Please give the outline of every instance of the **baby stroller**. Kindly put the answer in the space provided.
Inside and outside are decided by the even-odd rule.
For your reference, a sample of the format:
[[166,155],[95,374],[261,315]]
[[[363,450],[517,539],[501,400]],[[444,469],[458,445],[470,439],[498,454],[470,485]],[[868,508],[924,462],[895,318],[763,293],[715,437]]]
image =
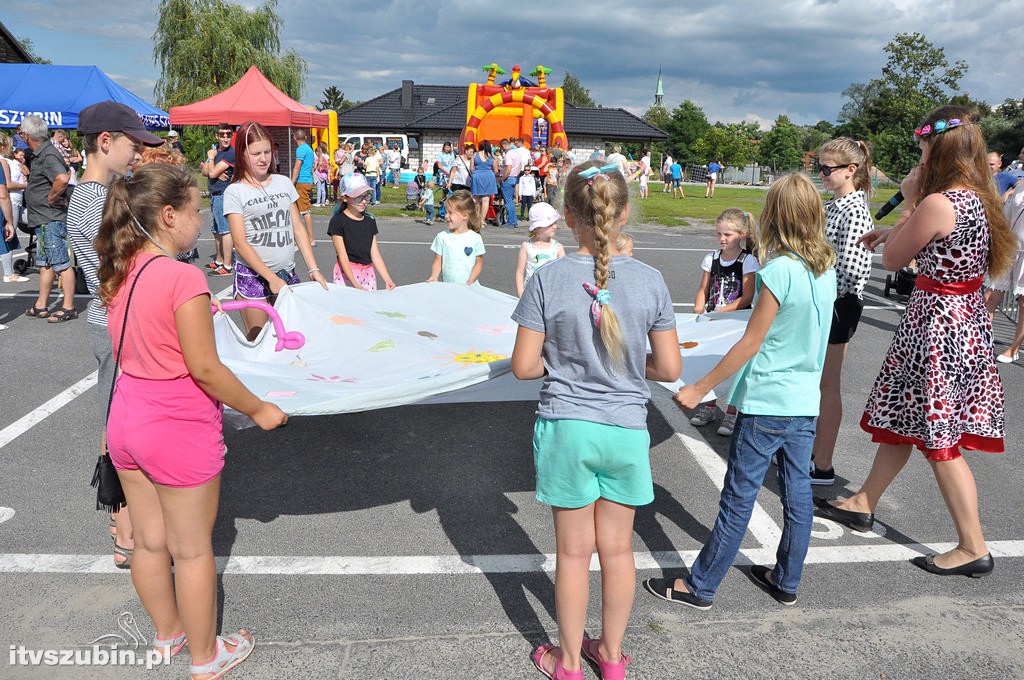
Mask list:
[[493,226],[500,226],[506,223],[507,219],[506,212],[506,208],[504,199],[500,193],[492,195],[486,216],[486,222]]
[[894,289],[897,295],[909,295],[913,290],[916,284],[917,274],[916,267],[912,266],[908,266],[901,269],[893,274],[887,274],[884,289],[884,296],[889,297],[890,291]]
[[418,183],[414,179],[406,184],[406,197],[407,203],[402,210],[413,211],[418,209],[418,203],[420,196],[420,188]]
[[31,269],[36,269],[36,260],[37,238],[38,228],[30,228],[23,222],[19,221],[17,225],[18,231],[29,236],[29,241],[24,249],[26,254],[26,258],[16,260],[13,265],[14,272],[19,275],[23,275]]

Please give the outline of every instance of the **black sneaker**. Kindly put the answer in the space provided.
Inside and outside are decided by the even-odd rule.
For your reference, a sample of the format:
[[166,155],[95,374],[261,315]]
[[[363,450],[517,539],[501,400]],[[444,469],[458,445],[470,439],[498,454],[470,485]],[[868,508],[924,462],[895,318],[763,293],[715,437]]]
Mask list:
[[709,600],[704,600],[686,591],[681,591],[674,588],[675,578],[650,578],[643,582],[645,589],[653,595],[663,600],[686,605],[699,610],[707,610],[711,609],[713,602]]
[[824,469],[818,469],[812,460],[810,472],[811,484],[813,485],[830,486],[835,484],[835,477],[834,468]]
[[755,565],[750,570],[751,575],[756,583],[777,601],[782,604],[788,606],[795,604],[796,600],[796,595],[781,590],[770,581],[767,576],[773,571],[765,566]]

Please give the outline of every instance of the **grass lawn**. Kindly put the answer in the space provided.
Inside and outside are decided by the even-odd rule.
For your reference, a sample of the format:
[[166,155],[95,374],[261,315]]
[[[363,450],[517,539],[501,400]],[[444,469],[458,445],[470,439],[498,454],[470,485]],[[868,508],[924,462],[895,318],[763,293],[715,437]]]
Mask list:
[[[711,226],[719,214],[727,208],[735,207],[759,216],[763,208],[767,188],[718,186],[712,199],[704,199],[704,185],[684,184],[686,199],[673,199],[671,194],[662,193],[662,184],[651,183],[649,197],[646,201],[639,198],[639,186],[631,183],[632,221],[636,223],[657,224],[670,227]],[[872,211],[876,210],[896,192],[896,187],[877,191],[871,198]],[[890,227],[898,215],[898,209],[878,223]]]
[[[639,200],[639,185],[631,182],[631,221],[638,224],[656,224],[669,227],[712,227],[717,216],[726,208],[735,207],[759,216],[763,208],[767,188],[755,187],[734,187],[727,185],[717,185],[714,199],[704,199],[704,185],[685,184],[686,199],[673,199],[670,194],[662,193],[662,184],[651,182],[648,200]],[[396,189],[388,185],[382,190],[382,204],[369,209],[375,217],[401,217],[424,218],[423,210],[406,211],[402,208],[407,204],[404,186]],[[897,191],[894,187],[876,191],[871,200],[872,211],[876,210]],[[314,215],[331,216],[335,207],[331,205],[311,209]],[[898,209],[877,224],[892,227],[899,213]],[[204,208],[209,206],[209,199],[205,196],[202,201]],[[205,189],[205,178],[200,177],[199,185]]]

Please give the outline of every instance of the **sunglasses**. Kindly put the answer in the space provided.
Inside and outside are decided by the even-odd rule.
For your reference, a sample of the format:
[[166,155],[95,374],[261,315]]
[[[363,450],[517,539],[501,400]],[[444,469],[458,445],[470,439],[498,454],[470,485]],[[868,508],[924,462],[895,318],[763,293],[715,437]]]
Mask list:
[[851,166],[857,167],[857,164],[850,163],[832,166],[819,164],[821,163],[815,162],[816,171],[826,177],[829,177],[833,171],[845,168]]
[[231,132],[218,132],[216,137],[230,137],[234,134]]
[[371,192],[367,192],[357,197],[349,197],[350,201],[358,203],[369,201],[370,199]]

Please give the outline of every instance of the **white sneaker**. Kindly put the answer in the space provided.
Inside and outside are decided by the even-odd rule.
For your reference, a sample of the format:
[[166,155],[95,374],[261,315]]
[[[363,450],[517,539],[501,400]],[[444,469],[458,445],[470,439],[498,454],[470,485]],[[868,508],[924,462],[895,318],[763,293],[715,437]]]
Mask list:
[[1013,363],[1019,359],[1019,353],[1011,355],[1002,354],[996,355],[996,361],[1000,363]]
[[713,406],[709,406],[705,404],[700,404],[696,413],[690,420],[691,424],[699,427],[704,426],[714,421],[716,417],[717,408]]
[[734,412],[730,413],[726,411],[722,422],[717,430],[717,434],[724,436],[732,436],[735,426],[738,413]]
[[8,328],[8,326],[3,324],[0,324],[0,331],[7,330]]

